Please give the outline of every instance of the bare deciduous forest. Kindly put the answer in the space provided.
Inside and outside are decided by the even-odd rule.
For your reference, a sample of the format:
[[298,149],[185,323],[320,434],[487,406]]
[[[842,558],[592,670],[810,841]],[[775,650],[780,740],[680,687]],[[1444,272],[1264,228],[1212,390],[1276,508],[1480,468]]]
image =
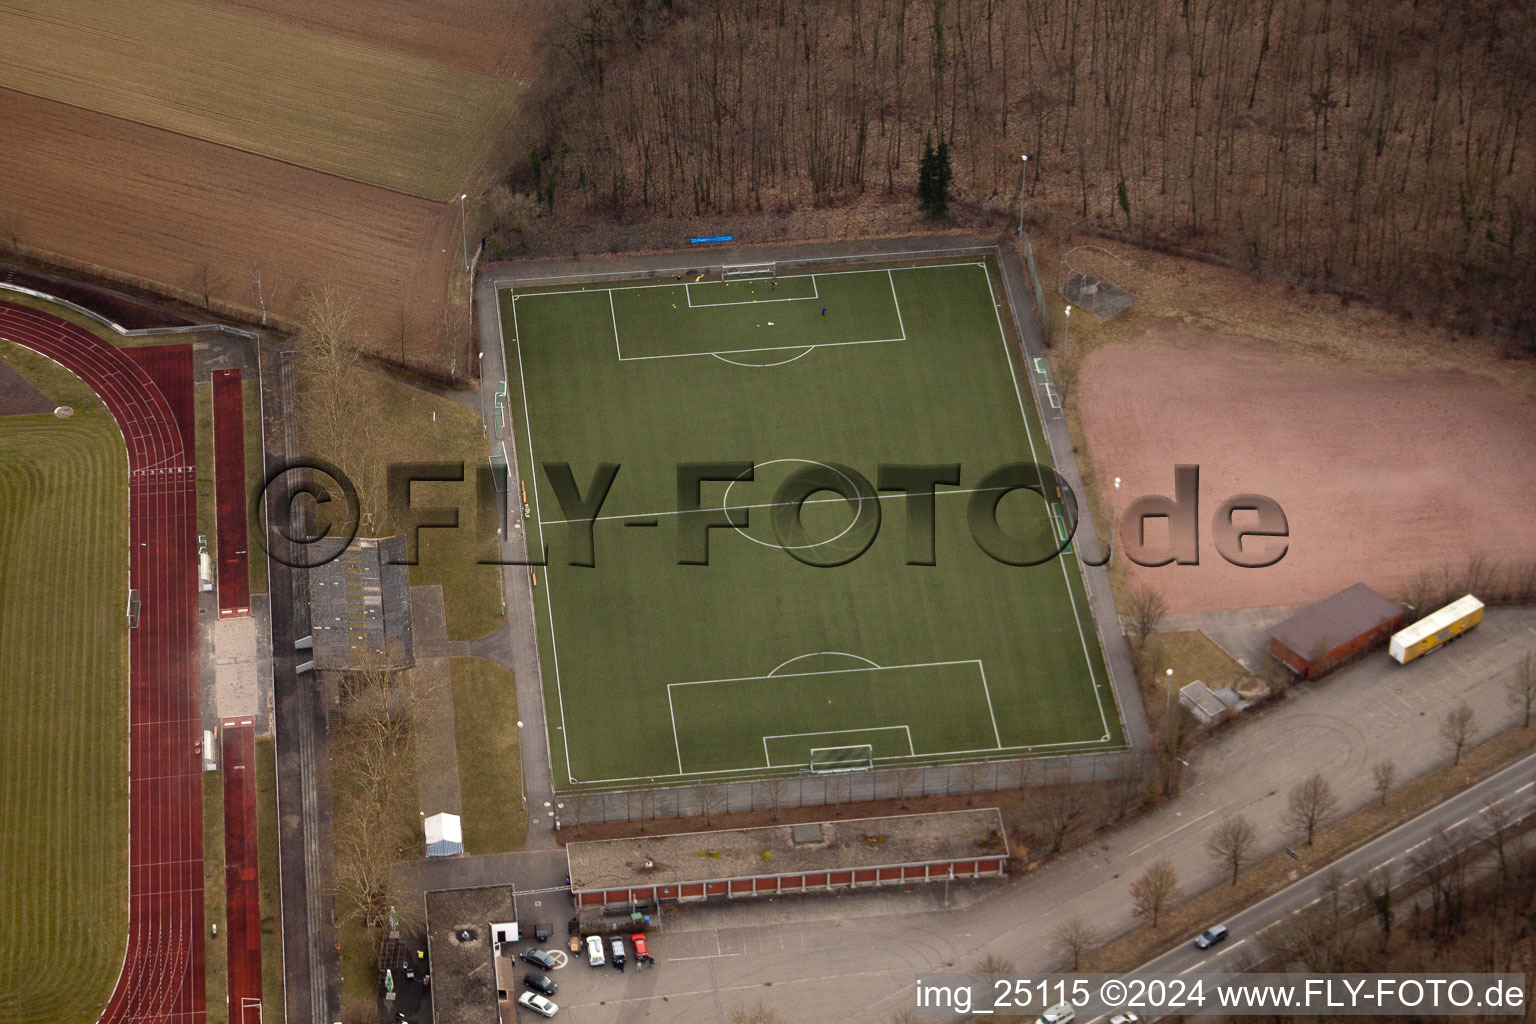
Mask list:
[[1144,240],[1193,246],[1270,269],[1530,332],[1536,317],[1536,185],[1531,136],[1536,70],[1527,58],[1536,9],[1506,0],[1255,0],[1240,5],[1213,0],[726,0],[704,5],[628,0],[574,0],[553,36],[554,66],[536,98],[539,142],[508,178],[512,191],[533,195],[549,214],[630,221],[793,210],[884,201],[914,191],[924,141],[948,140],[954,160],[953,201],[1004,217],[1018,209],[1022,154],[1028,153],[1030,214],[1116,227]]

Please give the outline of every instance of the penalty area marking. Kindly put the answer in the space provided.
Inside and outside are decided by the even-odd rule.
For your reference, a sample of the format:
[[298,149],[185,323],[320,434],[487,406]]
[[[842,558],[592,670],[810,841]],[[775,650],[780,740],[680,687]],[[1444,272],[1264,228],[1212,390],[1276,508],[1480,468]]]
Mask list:
[[[986,267],[980,263],[957,263],[926,266],[830,272],[823,274],[784,276],[777,280],[795,280],[810,276],[816,291],[816,299],[794,298],[755,300],[743,302],[694,304],[691,299],[691,282],[684,283],[689,309],[707,309],[713,306],[745,305],[766,302],[819,301],[819,287],[816,283],[817,276],[831,276],[886,273],[890,285],[893,307],[901,333],[897,337],[814,343],[810,345],[786,345],[631,356],[623,355],[613,296],[614,291],[641,290],[676,286],[671,284],[610,287],[602,290],[607,293],[618,361],[633,361],[711,356],[736,365],[757,368],[768,368],[792,362],[818,348],[899,342],[907,341],[903,315],[894,283],[894,269],[907,271],[969,266]],[[774,363],[741,363],[725,357],[731,355],[778,351],[797,351],[799,355]],[[596,289],[582,289],[578,291],[554,291],[513,294],[514,311],[517,301],[535,297],[596,293]]]
[[[680,747],[680,733],[677,726],[672,688],[799,678],[834,676],[861,673],[882,672],[964,665],[976,665],[994,737],[994,747],[965,750],[925,751],[923,756],[938,758],[978,752],[1004,749],[1001,738],[982,659],[959,659],[955,660],[896,665],[819,670],[758,676],[734,677],[666,683],[670,722],[674,738],[674,747],[678,763],[678,775],[690,774],[684,770]],[[697,772],[691,774],[714,774],[745,770],[741,769],[722,769]],[[835,729],[818,731],[816,734],[866,730]],[[783,668],[783,663],[773,671]]]
[[[724,302],[711,302],[693,303],[691,295],[692,282],[684,282],[688,308],[693,309],[705,309],[717,307],[760,304],[774,302],[800,302],[815,301],[820,299],[816,273],[808,275],[812,282],[813,292],[811,296],[802,296],[760,299],[753,299]],[[793,275],[776,280],[803,280],[807,275]],[[871,273],[875,271],[864,271],[850,272],[846,271],[838,273]],[[728,282],[706,282],[711,285],[728,284]]]
[[[813,736],[840,736],[845,734],[875,732],[894,732],[899,731],[904,733],[909,747],[909,756],[916,756],[909,725],[896,725],[852,728],[784,734],[770,734],[763,737],[766,768],[806,766],[809,762],[789,762],[779,765],[773,763],[769,747],[770,740],[803,738]],[[814,754],[816,750],[826,750],[841,749],[838,747],[813,747],[810,752]]]

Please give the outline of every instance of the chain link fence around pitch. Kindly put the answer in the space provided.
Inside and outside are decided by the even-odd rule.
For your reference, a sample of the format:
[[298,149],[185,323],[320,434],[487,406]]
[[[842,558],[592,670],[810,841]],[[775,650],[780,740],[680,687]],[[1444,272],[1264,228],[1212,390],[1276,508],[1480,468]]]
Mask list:
[[1113,781],[1142,773],[1146,763],[1130,750],[1040,758],[1009,759],[961,764],[798,775],[749,781],[717,782],[659,788],[565,794],[555,796],[557,820],[562,826],[619,821],[635,821],[819,806],[835,806],[859,802],[974,793],[1063,784]]

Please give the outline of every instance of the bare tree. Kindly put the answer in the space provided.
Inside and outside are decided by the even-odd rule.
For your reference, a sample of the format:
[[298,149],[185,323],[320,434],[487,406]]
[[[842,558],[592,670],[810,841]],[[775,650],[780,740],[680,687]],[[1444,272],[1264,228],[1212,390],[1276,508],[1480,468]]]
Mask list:
[[1144,753],[1137,756],[1134,769],[1130,772],[1112,781],[1108,793],[1108,805],[1116,819],[1122,818],[1147,794],[1151,769],[1149,759]]
[[1314,773],[1290,790],[1287,807],[1283,819],[1286,825],[1304,838],[1306,845],[1312,845],[1316,830],[1336,809],[1338,801],[1326,779],[1319,773]]
[[1036,804],[1033,816],[1038,825],[1050,838],[1050,853],[1059,853],[1071,832],[1087,812],[1087,803],[1081,793],[1070,787],[1056,787],[1048,797]]
[[1224,821],[1209,837],[1207,845],[1212,856],[1224,869],[1230,869],[1232,886],[1236,885],[1242,867],[1250,860],[1256,840],[1256,829],[1245,816],[1238,815]]
[[993,953],[989,953],[972,966],[972,973],[985,974],[1012,974],[1015,969],[1014,963],[1010,960]]
[[1151,865],[1130,887],[1134,914],[1145,919],[1154,930],[1162,912],[1184,899],[1179,885],[1177,873],[1170,860],[1160,859]]
[[897,775],[898,790],[904,807],[906,807],[906,801],[917,795],[921,795],[923,780],[923,769],[919,767],[905,767],[898,770]]
[[252,283],[252,290],[260,311],[262,325],[267,326],[268,300],[264,280],[264,262],[259,257],[251,260],[249,269]]
[[1463,702],[1448,712],[1440,727],[1440,736],[1453,755],[1453,765],[1457,765],[1474,731],[1475,725],[1474,712],[1467,703]]
[[1078,971],[1086,954],[1098,944],[1099,939],[1096,933],[1081,916],[1074,915],[1062,924],[1054,931],[1052,939],[1054,946],[1070,964],[1070,971]]
[[1285,915],[1275,928],[1268,931],[1262,941],[1276,959],[1288,967],[1297,966],[1314,973],[1336,972],[1362,967],[1356,937],[1361,916],[1359,898],[1362,894],[1356,886],[1346,884],[1340,875],[1330,874],[1324,881],[1323,890],[1317,903],[1299,913]]
[[766,1003],[760,999],[756,1003],[746,1006],[734,1008],[728,1012],[726,1019],[728,1024],[787,1024],[784,1018],[775,1011],[768,1007]]
[[21,254],[25,247],[25,223],[19,215],[8,212],[0,215],[0,245],[4,246],[6,250],[15,254]]
[[207,260],[202,260],[194,267],[193,286],[204,308],[211,309],[211,302],[212,294],[221,286],[222,281],[215,271],[211,262]]
[[1498,801],[1487,806],[1484,810],[1482,822],[1483,826],[1480,841],[1495,854],[1501,879],[1509,876],[1509,863],[1508,852],[1511,841],[1514,837],[1516,823],[1515,816],[1504,801]]
[[970,762],[957,767],[960,789],[966,793],[966,806],[973,806],[976,792],[980,787],[987,765],[979,762]]
[[1138,656],[1144,650],[1147,640],[1157,629],[1167,611],[1166,600],[1159,590],[1149,585],[1144,584],[1133,587],[1130,593],[1131,629]]
[[727,792],[723,784],[713,783],[708,783],[701,786],[700,791],[700,797],[707,826],[711,824],[714,815],[720,813],[726,808]]
[[1390,940],[1395,919],[1393,863],[1388,862],[1364,875],[1359,882],[1364,897],[1369,903],[1377,919],[1383,949]]
[[1378,792],[1380,804],[1385,805],[1388,796],[1395,782],[1397,774],[1397,767],[1394,760],[1387,759],[1376,763],[1373,767],[1373,787]]
[[1517,665],[1514,672],[1506,683],[1506,695],[1509,703],[1520,710],[1522,714],[1522,728],[1529,728],[1536,708],[1536,655],[1528,651]]

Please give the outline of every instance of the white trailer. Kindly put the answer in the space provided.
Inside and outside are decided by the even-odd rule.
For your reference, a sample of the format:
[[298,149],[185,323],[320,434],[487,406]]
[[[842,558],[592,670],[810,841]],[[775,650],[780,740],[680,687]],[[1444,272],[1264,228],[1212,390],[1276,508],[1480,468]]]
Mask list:
[[1478,624],[1482,618],[1484,604],[1472,595],[1466,595],[1398,632],[1390,638],[1389,653],[1395,661],[1404,664],[1455,639]]

